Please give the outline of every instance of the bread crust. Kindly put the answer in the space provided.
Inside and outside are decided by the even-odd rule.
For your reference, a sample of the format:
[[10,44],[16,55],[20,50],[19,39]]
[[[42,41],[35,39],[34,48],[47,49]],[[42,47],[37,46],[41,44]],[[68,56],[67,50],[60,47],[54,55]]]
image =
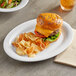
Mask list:
[[[59,29],[62,25],[63,21],[61,17],[58,15],[54,13],[41,13],[37,18],[37,25],[35,26],[40,26],[38,27],[42,28],[54,31],[55,30]],[[38,30],[38,32],[39,32],[39,31]]]

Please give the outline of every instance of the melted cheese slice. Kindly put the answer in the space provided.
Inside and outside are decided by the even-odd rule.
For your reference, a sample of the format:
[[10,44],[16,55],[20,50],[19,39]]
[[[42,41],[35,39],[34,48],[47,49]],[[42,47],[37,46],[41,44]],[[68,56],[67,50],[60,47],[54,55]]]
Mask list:
[[47,29],[41,28],[41,27],[36,25],[36,29],[35,30],[40,33],[46,37],[48,37],[53,31]]

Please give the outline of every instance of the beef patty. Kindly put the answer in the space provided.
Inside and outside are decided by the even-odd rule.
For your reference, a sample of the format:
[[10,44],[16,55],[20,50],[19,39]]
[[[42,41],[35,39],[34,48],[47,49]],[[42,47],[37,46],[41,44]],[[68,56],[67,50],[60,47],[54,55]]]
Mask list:
[[52,34],[51,32],[50,36],[56,35],[59,31],[59,29],[55,30]]

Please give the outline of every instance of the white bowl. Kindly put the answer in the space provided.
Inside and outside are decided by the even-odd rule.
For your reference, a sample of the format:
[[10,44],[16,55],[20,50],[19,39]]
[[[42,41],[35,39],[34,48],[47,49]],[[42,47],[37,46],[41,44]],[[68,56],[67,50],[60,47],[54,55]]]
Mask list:
[[18,6],[11,8],[6,9],[8,8],[0,8],[0,12],[13,12],[19,10],[25,6],[26,6],[29,1],[30,0],[22,0],[20,4]]

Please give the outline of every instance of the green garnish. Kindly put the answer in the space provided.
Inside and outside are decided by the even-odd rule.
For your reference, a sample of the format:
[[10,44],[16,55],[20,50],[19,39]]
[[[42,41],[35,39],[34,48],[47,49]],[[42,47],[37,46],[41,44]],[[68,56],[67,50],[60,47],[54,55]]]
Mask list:
[[8,0],[0,0],[0,8],[12,8],[18,6],[22,0],[10,0],[12,1]]
[[11,4],[6,7],[8,8],[12,8],[14,5],[14,3],[11,3]]
[[52,41],[56,40],[59,36],[59,31],[56,35],[50,36],[47,38],[43,38],[43,41],[49,40],[47,41]]
[[3,1],[4,0],[0,0],[0,5]]

